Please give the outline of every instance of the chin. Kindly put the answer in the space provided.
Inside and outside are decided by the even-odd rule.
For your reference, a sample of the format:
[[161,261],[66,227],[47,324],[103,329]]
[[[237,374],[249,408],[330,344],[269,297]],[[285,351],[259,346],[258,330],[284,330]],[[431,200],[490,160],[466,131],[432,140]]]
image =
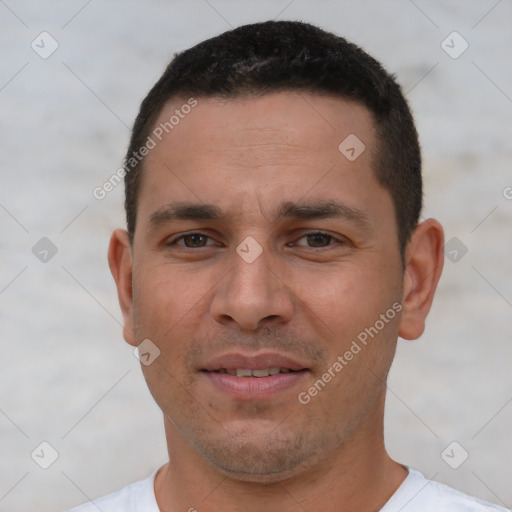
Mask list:
[[208,459],[215,469],[229,478],[237,481],[251,483],[269,484],[281,482],[288,479],[300,471],[300,467],[304,465],[299,454],[295,453],[291,458],[289,449],[263,449],[260,447],[251,447],[246,446],[227,452],[224,450],[220,453],[210,453]]
[[274,427],[273,431],[257,434],[248,431],[236,433],[231,432],[224,439],[195,439],[194,444],[197,451],[219,472],[231,479],[243,482],[269,484],[281,482],[299,474],[314,465],[315,460],[327,449],[326,439],[318,438],[309,434],[290,431],[279,432],[279,427]]

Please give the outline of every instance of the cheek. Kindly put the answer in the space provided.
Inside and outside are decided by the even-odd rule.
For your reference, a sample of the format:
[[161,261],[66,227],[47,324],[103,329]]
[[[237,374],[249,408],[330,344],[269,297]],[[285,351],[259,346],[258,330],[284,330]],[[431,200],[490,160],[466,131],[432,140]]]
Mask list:
[[330,272],[319,273],[315,274],[303,272],[295,276],[296,283],[301,283],[296,286],[296,295],[303,304],[303,314],[311,316],[310,321],[325,330],[326,339],[336,338],[341,341],[353,337],[370,322],[374,323],[386,302],[386,296],[381,292],[387,288],[377,280],[377,276],[372,272],[368,272],[365,267],[351,265],[337,267]]
[[189,341],[194,335],[199,316],[196,309],[200,306],[200,296],[196,292],[196,288],[190,286],[190,281],[166,265],[146,267],[134,281],[134,309],[136,337],[139,342],[148,339],[158,347],[159,355],[148,365],[142,365],[142,370],[151,394],[162,410],[171,411],[176,404],[185,409],[191,405],[186,391],[191,385],[190,378],[181,360],[188,347]]
[[400,282],[396,268],[391,268],[385,261],[368,259],[357,265],[340,266],[328,274],[313,276],[309,273],[304,272],[294,277],[300,282],[297,295],[303,300],[302,314],[308,317],[306,323],[313,328],[328,354],[329,366],[347,353],[348,362],[343,362],[343,369],[333,389],[340,385],[347,388],[366,387],[361,381],[368,382],[368,378],[375,380],[375,375],[368,375],[368,367],[383,379],[393,356],[398,334],[399,315],[395,308],[400,307]]
[[[183,278],[181,273],[164,265],[147,267],[138,277],[134,285],[134,312],[136,320],[136,332],[138,339],[150,338],[154,340],[162,350],[178,348],[179,342],[187,337],[173,335],[173,331],[183,333],[183,329],[187,329],[198,317],[196,310],[201,304],[201,298],[208,287],[199,287],[191,286],[191,280]],[[162,342],[168,339],[174,340],[170,347]]]

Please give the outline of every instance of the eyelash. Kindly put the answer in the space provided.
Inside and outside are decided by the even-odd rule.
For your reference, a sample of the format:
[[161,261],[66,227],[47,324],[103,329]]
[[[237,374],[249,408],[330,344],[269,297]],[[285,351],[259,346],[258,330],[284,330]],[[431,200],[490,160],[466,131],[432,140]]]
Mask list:
[[[298,240],[310,236],[318,235],[322,235],[329,238],[329,242],[333,241],[339,244],[346,244],[346,240],[340,239],[333,236],[326,232],[322,231],[311,231],[301,236]],[[190,237],[196,235],[204,237],[208,239],[212,239],[212,237],[200,232],[191,232],[189,233],[183,234],[166,244],[168,246],[178,245],[177,242],[185,239],[185,237]],[[322,247],[318,247],[306,246],[307,248],[312,249],[326,249],[334,245],[333,243],[329,243],[327,246]],[[209,246],[207,245],[203,246],[194,248],[195,247],[188,247],[184,245],[179,246],[185,249],[201,249]],[[294,243],[293,245],[299,245]]]

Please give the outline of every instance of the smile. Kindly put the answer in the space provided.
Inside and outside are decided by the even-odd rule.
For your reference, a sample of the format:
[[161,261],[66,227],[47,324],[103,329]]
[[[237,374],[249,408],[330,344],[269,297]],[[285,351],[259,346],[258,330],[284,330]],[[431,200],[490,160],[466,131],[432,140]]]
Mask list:
[[247,369],[243,368],[235,369],[227,369],[223,368],[218,370],[214,370],[213,372],[223,374],[228,374],[232,376],[241,377],[269,377],[267,376],[289,373],[295,371],[287,368],[272,367],[274,368],[258,369]]

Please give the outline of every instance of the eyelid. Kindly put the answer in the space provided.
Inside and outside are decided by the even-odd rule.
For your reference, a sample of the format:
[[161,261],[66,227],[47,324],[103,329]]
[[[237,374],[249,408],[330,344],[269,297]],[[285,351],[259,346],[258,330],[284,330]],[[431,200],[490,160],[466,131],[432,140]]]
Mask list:
[[[344,237],[340,235],[334,235],[327,231],[317,230],[311,230],[304,233],[299,237],[296,240],[292,245],[299,245],[296,242],[301,239],[311,235],[317,235],[315,234],[324,235],[328,237],[340,244],[347,244],[348,240]],[[312,247],[305,245],[300,245],[301,247],[306,247],[310,249],[326,249],[336,244],[331,243],[324,247]]]

